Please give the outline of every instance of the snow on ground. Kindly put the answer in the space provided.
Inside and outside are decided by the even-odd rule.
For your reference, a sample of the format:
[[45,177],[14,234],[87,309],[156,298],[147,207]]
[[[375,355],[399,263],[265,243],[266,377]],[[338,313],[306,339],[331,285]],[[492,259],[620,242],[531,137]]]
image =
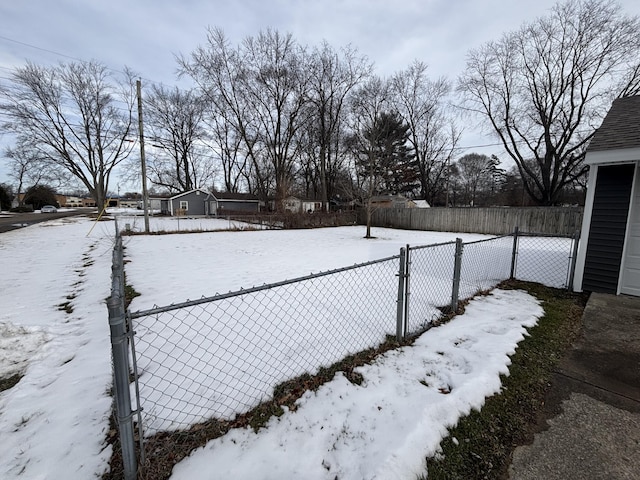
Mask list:
[[[0,262],[3,274],[0,278],[0,377],[4,378],[18,372],[25,375],[13,388],[0,393],[0,436],[2,443],[0,454],[0,478],[59,479],[88,479],[104,473],[112,450],[105,443],[112,401],[109,394],[111,379],[109,328],[104,300],[109,294],[109,285],[113,230],[106,232],[103,223],[88,236],[92,224],[84,217],[49,221],[18,230],[0,234]],[[71,312],[67,314],[63,305],[68,303]]]
[[[296,230],[274,230],[202,233],[195,235],[124,236],[125,258],[131,262],[126,265],[127,280],[142,295],[135,298],[130,307],[132,311],[150,308],[156,305],[165,305],[289,279],[396,255],[408,244],[414,246],[455,241],[457,236],[468,242],[492,237],[488,235],[414,231],[373,228],[372,233],[376,238],[367,240],[363,238],[365,230],[361,225],[320,229]],[[215,228],[215,221],[224,226],[227,220],[211,220],[204,228]]]
[[[4,274],[0,279],[0,378],[21,372],[24,376],[17,385],[0,393],[0,478],[83,479],[98,476],[107,469],[112,448],[105,443],[111,409],[111,368],[109,331],[105,301],[109,294],[114,225],[111,221],[94,223],[83,217],[49,221],[0,235],[0,262]],[[224,470],[228,458],[243,458],[234,468],[273,464],[273,471],[260,470],[250,478],[288,478],[288,472],[310,472],[309,478],[364,478],[377,472],[378,478],[395,478],[405,472],[419,471],[425,451],[434,451],[446,427],[471,408],[479,408],[485,396],[499,390],[499,372],[506,372],[507,357],[540,310],[529,296],[516,292],[497,292],[490,297],[474,301],[465,316],[422,337],[414,347],[388,353],[382,360],[360,370],[366,380],[362,386],[352,385],[339,375],[315,394],[307,393],[299,402],[298,410],[273,421],[258,436],[239,430],[213,442],[176,468],[176,478],[201,478],[188,473],[204,461]],[[466,242],[489,237],[485,235],[402,231],[374,228],[375,240],[363,240],[364,227],[344,227],[318,230],[225,232],[125,238],[128,280],[141,294],[131,307],[135,310],[272,282],[398,254],[401,246],[447,242],[461,236]],[[212,230],[230,228],[227,220],[194,220],[200,223],[188,229]],[[177,221],[152,217],[152,230],[177,229]],[[208,478],[234,478],[207,465]],[[142,217],[131,217],[130,223],[138,230]],[[126,217],[119,218],[120,228],[124,228]]]
[[483,406],[485,398],[500,391],[500,374],[508,374],[509,357],[526,333],[525,327],[532,327],[543,313],[538,301],[524,292],[495,290],[491,295],[473,300],[466,308],[466,312],[449,323],[426,332],[411,346],[386,353],[373,364],[357,368],[364,378],[362,385],[353,385],[341,373],[314,393],[308,391],[296,404],[296,410],[271,419],[265,428],[256,433],[250,428],[236,429],[200,448],[174,467],[172,480],[263,479],[303,478],[308,479],[409,479],[425,473],[427,466],[424,459],[435,453],[449,426],[455,425],[460,417]]
[[[198,217],[178,217],[162,216],[158,215],[159,211],[149,215],[149,233],[166,232],[190,232],[207,231],[230,230],[260,230],[264,228],[261,224],[252,224],[224,218]],[[116,208],[111,208],[106,211],[108,216],[118,217],[121,230],[129,229],[130,231],[138,233],[145,231],[144,213],[139,210]]]
[[[230,419],[271,398],[276,385],[306,373],[314,374],[347,356],[379,345],[396,330],[398,259],[264,291],[143,318],[135,321],[141,396],[144,400],[145,435],[188,427],[212,417]],[[364,227],[340,227],[317,230],[222,232],[193,235],[172,235],[126,238],[127,279],[142,295],[133,300],[132,310],[151,307],[167,297],[172,302],[212,295],[228,285],[234,290],[307,274],[321,266],[325,270],[397,255],[402,245],[438,243],[455,239],[456,234],[375,229],[376,240],[363,240]],[[413,261],[422,268],[413,275],[411,332],[417,331],[442,314],[436,307],[450,304],[455,247],[449,244],[445,250],[438,249],[435,255],[442,264],[437,269],[429,257]],[[503,266],[500,276],[487,277],[488,283],[469,289],[461,298],[471,296],[478,290],[492,287],[509,275],[511,239],[502,239],[507,248],[502,257],[483,263]],[[163,258],[168,270],[160,272],[150,258]],[[464,235],[468,241],[488,237],[483,235]],[[469,264],[464,276],[472,276],[473,264]],[[225,250],[224,256],[206,253],[213,248],[215,252]]]

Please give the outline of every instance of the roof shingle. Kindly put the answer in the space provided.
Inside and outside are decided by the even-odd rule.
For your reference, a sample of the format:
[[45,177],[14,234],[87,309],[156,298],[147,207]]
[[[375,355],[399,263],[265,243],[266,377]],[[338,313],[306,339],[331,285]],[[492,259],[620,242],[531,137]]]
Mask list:
[[596,151],[635,148],[640,147],[640,95],[627,97],[615,99],[611,108],[604,119],[601,126],[594,135],[588,147],[587,151]]

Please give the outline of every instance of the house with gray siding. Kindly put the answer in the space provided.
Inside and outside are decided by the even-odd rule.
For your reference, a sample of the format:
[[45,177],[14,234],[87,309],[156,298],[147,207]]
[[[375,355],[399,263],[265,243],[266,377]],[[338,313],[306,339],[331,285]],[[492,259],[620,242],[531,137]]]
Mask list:
[[200,189],[195,189],[190,191],[181,193],[165,199],[162,199],[160,208],[162,213],[174,216],[213,216],[230,214],[259,213],[259,199],[255,196],[243,193],[232,193],[210,192]]
[[260,210],[260,202],[257,196],[246,193],[226,192],[210,192],[207,198],[207,214],[215,216],[230,214],[237,214],[258,213]]
[[161,203],[162,205],[161,210],[167,214],[174,216],[202,216],[207,214],[205,207],[206,199],[209,194],[205,191],[200,189],[195,189],[190,191],[184,192],[162,200]]
[[640,96],[616,99],[601,126],[594,135],[587,150],[585,162],[589,167],[589,176],[580,243],[578,252],[573,286],[576,291],[587,291],[640,296],[640,103]]

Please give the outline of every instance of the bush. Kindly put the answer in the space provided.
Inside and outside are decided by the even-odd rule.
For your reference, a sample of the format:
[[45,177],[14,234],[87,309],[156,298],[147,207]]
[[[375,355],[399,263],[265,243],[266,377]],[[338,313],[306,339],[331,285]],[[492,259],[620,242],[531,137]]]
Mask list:
[[32,205],[25,205],[16,207],[10,209],[10,212],[17,213],[30,213],[34,211],[34,209]]
[[12,196],[10,187],[4,184],[0,184],[0,210],[9,210],[11,206]]
[[36,185],[31,187],[26,191],[24,199],[24,204],[31,204],[35,209],[39,209],[45,205],[51,205],[59,207],[56,197],[56,194],[54,189],[46,185]]

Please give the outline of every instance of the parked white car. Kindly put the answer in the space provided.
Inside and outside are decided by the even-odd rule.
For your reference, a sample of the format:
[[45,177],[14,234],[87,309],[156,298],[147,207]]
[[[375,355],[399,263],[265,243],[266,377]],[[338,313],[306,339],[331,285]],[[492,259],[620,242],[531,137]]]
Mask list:
[[57,208],[51,205],[46,205],[41,208],[41,213],[57,213]]

